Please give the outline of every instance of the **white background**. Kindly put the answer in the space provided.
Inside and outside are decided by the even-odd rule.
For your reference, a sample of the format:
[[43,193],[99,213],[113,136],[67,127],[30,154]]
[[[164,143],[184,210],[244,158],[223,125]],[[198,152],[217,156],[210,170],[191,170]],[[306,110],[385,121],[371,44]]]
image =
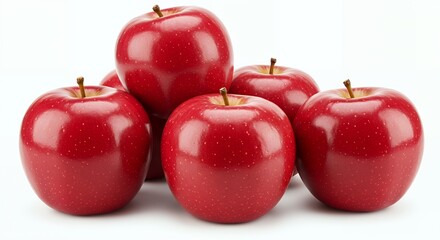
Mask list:
[[[439,147],[438,91],[436,85],[440,80],[440,4],[436,1],[377,1],[275,1],[160,1],[132,0],[116,1],[0,0],[0,151],[0,239],[28,239],[32,236],[38,239],[73,239],[98,237],[102,239],[160,238],[199,239],[253,239],[318,237],[348,239],[417,238],[424,235],[432,239],[440,239],[439,159],[435,152]],[[121,28],[132,18],[149,11],[156,2],[164,8],[180,5],[197,5],[211,10],[222,20],[229,32],[233,44],[236,68],[252,64],[267,64],[270,57],[277,57],[279,65],[298,68],[310,74],[323,90],[341,88],[343,79],[351,78],[353,86],[380,86],[396,89],[411,99],[421,115],[425,132],[425,152],[418,174],[407,194],[396,204],[382,211],[370,213],[348,213],[325,208],[310,195],[297,176],[278,205],[268,214],[253,222],[235,225],[225,225],[203,222],[189,215],[176,203],[164,182],[146,183],[132,203],[120,211],[103,216],[78,217],[61,214],[45,206],[36,196],[28,183],[21,165],[18,148],[19,128],[26,109],[38,96],[52,89],[73,85],[78,74],[85,76],[86,84],[98,84],[104,75],[114,68],[114,49],[116,38]]]

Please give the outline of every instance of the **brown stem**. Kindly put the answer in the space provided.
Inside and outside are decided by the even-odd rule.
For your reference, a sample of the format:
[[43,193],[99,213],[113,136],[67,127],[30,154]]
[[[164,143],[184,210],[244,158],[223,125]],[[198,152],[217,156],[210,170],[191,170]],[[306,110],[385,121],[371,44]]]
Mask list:
[[350,98],[355,98],[353,91],[351,87],[351,83],[349,79],[348,79],[343,82],[350,96]]
[[163,17],[163,15],[159,6],[158,5],[154,5],[152,9],[153,9],[153,10],[159,17]]
[[85,98],[86,96],[84,86],[84,78],[81,76],[77,78],[77,83],[79,87],[81,95],[81,98]]
[[274,67],[276,62],[276,58],[271,58],[271,63],[269,71],[269,75],[270,73],[272,75],[274,71]]
[[225,87],[221,87],[219,91],[223,98],[225,106],[229,106],[229,101],[227,95],[227,89]]

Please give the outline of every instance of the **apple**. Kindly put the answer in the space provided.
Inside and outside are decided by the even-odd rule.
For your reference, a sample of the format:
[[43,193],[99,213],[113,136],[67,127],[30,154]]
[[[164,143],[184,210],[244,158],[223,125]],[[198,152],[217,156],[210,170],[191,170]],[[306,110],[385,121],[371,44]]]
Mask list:
[[221,86],[229,87],[232,81],[233,69],[233,55],[231,42],[224,26],[216,16],[207,10],[196,7],[177,7],[160,10],[157,5],[152,9],[156,12],[147,13],[133,19],[123,28],[118,38],[116,48],[116,68],[123,85],[146,107],[147,111],[160,117],[166,119],[179,104],[192,97],[208,93],[216,93]]
[[[278,105],[287,115],[292,123],[298,110],[305,101],[313,95],[319,92],[319,88],[311,76],[297,69],[280,66],[275,66],[276,60],[275,58],[271,58],[271,65],[253,65],[240,68],[235,72],[230,89],[230,93],[239,94],[258,96],[266,99]],[[294,168],[293,175],[297,172]]]
[[254,65],[243,67],[235,71],[232,83],[230,89],[229,93],[259,96],[275,103],[284,111],[292,122],[300,106],[310,97],[320,91],[319,88],[311,76],[297,69],[280,66],[275,66],[276,60],[275,58],[271,58],[271,65]]
[[423,152],[423,132],[420,118],[415,108],[408,98],[394,90],[383,88],[359,88],[351,89],[351,83],[347,80],[345,84],[348,90],[337,89],[318,93],[305,102],[303,106],[299,109],[293,124],[297,142],[297,169],[301,178],[306,186],[315,197],[326,205],[339,209],[351,211],[373,211],[385,208],[395,203],[405,194],[416,175],[420,164]]
[[295,159],[295,141],[292,128],[288,118],[285,114],[277,105],[260,97],[230,94],[226,96],[226,89],[222,87],[222,95],[216,94],[208,94],[195,97],[183,103],[172,113],[165,126],[162,139],[162,161],[166,179],[170,189],[177,200],[189,213],[201,219],[213,222],[224,223],[234,223],[247,222],[260,217],[272,209],[284,194],[291,178]]
[[[146,176],[146,180],[151,180],[160,179],[164,177],[161,160],[160,148],[162,133],[164,127],[167,119],[163,119],[152,114],[149,114],[149,118],[151,123],[153,140],[152,143],[152,157],[150,165]],[[107,74],[101,82],[100,85],[107,86],[115,88],[119,90],[126,91],[121,82],[115,70],[114,70]]]
[[22,122],[19,143],[22,164],[28,179],[35,192],[42,201],[52,208],[65,213],[76,215],[89,215],[107,213],[127,205],[140,189],[144,181],[149,162],[151,141],[150,136],[151,128],[149,118],[138,101],[128,93],[104,86],[90,86],[84,87],[81,76],[78,80],[79,87],[62,88],[45,93],[35,100],[26,112]]

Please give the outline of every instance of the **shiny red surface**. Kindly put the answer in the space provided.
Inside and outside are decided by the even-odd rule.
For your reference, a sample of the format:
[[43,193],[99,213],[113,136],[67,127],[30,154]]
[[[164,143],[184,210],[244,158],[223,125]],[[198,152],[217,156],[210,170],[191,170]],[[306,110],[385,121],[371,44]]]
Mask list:
[[118,89],[118,90],[127,91],[125,88],[122,84],[117,74],[116,70],[112,70],[101,80],[100,85],[105,86],[112,87]]
[[[149,168],[146,176],[146,180],[160,179],[164,177],[163,169],[162,168],[160,148],[163,129],[166,122],[166,120],[158,117],[152,114],[149,114],[149,118],[151,123],[153,140],[152,143],[152,156]],[[101,82],[100,85],[107,86],[115,88],[119,90],[126,91],[121,82],[115,70],[114,70],[107,74]]]
[[318,92],[319,88],[311,76],[299,70],[280,66],[275,66],[274,74],[268,74],[269,66],[261,65],[254,65],[252,66],[248,66],[238,69],[234,74],[233,81],[230,88],[230,93],[258,96],[264,98],[277,104],[286,114],[292,122],[301,105],[310,97]]
[[23,119],[19,144],[23,167],[30,183],[38,196],[49,206],[59,211],[71,214],[80,215],[100,214],[112,211],[122,207],[130,201],[140,189],[146,174],[149,159],[150,139],[150,122],[141,105],[131,96],[125,92],[106,87],[86,87],[86,93],[89,97],[81,99],[76,96],[80,91],[74,87],[55,90],[42,95],[30,106]]
[[199,218],[209,221],[224,223],[234,223],[251,221],[263,215],[272,209],[284,194],[292,175],[295,157],[295,146],[293,133],[289,120],[282,110],[273,103],[258,97],[235,95],[230,94],[228,98],[241,98],[245,100],[242,104],[234,106],[226,106],[212,103],[212,98],[221,99],[220,94],[213,94],[195,97],[182,104],[172,114],[166,124],[162,140],[162,158],[165,175],[170,188],[179,203],[189,212]]
[[394,90],[375,88],[365,88],[354,90],[366,92],[369,96],[350,99],[340,96],[345,90],[334,90],[319,93],[310,98],[298,112],[294,122],[298,153],[297,168],[302,179],[307,187],[316,198],[329,206],[350,211],[374,211],[390,206],[400,199],[407,190],[415,177],[422,158],[423,146],[423,132],[420,119],[414,107],[406,97]]
[[124,27],[119,36],[116,48],[116,68],[121,80],[131,94],[141,101],[150,113],[157,115],[162,118],[167,118],[174,108],[189,98],[206,93],[216,93],[220,87],[229,87],[232,81],[233,67],[233,56],[231,43],[226,30],[218,18],[207,10],[195,7],[177,7],[163,10],[164,17],[159,18],[155,12],[147,13],[133,19]]

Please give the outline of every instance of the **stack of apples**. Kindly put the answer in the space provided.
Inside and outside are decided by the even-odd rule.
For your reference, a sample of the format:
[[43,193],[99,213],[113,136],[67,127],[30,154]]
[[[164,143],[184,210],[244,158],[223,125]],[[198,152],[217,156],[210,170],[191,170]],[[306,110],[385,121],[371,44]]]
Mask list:
[[314,196],[325,204],[339,209],[353,211],[375,211],[390,206],[402,197],[415,177],[423,153],[423,133],[420,119],[412,103],[398,91],[381,88],[352,88],[349,81],[344,82],[347,88],[320,92],[316,82],[307,74],[296,69],[276,65],[276,59],[271,58],[270,65],[255,65],[241,68],[234,72],[231,42],[225,27],[213,13],[198,7],[178,7],[161,10],[156,4],[153,11],[132,19],[121,31],[116,44],[116,70],[109,73],[101,82],[100,86],[85,86],[82,76],[77,79],[78,86],[58,89],[44,94],[32,103],[23,119],[20,136],[20,150],[23,167],[33,188],[42,201],[58,211],[76,215],[86,215],[108,213],[127,205],[136,195],[144,181],[165,177],[171,191],[181,206],[196,217],[212,222],[231,223],[247,222],[259,218],[271,210],[283,196],[292,177],[297,171],[306,186]]

